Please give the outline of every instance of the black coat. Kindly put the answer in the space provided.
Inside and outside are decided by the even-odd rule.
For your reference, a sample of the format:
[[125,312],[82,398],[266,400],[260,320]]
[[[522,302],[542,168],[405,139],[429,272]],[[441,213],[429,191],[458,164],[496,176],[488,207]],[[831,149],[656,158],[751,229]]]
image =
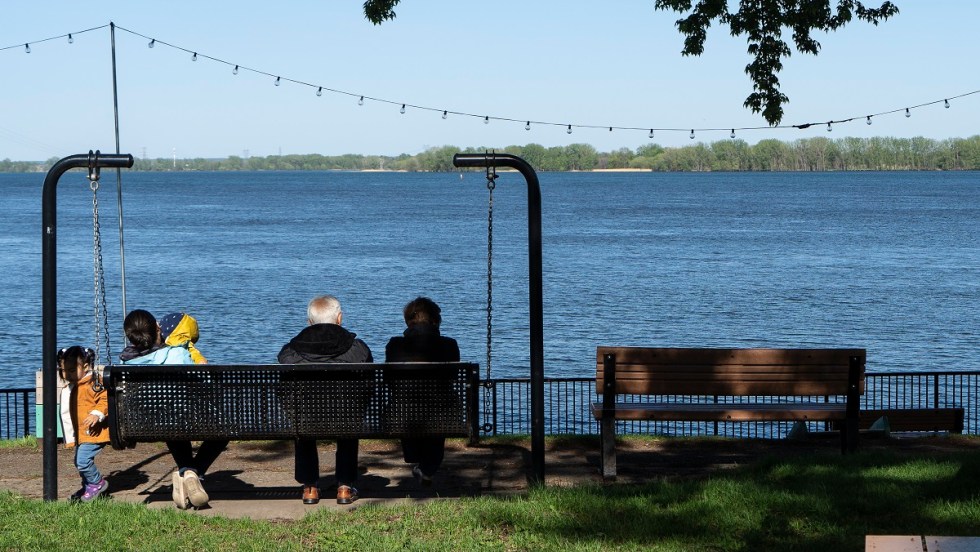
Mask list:
[[403,336],[398,336],[391,338],[386,347],[385,354],[386,362],[459,362],[460,354],[456,340],[441,335],[437,326],[420,324],[412,326],[406,329]]
[[338,362],[343,363],[369,363],[374,361],[369,347],[353,333],[336,324],[315,324],[306,327],[288,343],[282,348],[278,355],[278,362],[282,364],[302,364]]

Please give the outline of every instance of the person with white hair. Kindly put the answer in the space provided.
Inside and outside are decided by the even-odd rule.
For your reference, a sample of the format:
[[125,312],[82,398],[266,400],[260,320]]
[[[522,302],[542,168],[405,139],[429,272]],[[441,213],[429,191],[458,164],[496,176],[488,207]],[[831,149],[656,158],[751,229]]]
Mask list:
[[[332,295],[323,295],[310,300],[307,311],[307,326],[282,348],[278,355],[278,362],[282,364],[351,363],[369,363],[374,361],[369,347],[353,333],[341,326],[343,314],[339,300]],[[295,478],[303,487],[303,504],[315,504],[319,502],[319,461],[316,441],[311,439],[297,439],[295,443]],[[338,504],[350,504],[359,497],[353,485],[357,477],[358,439],[337,439],[335,473],[338,487],[336,500]]]

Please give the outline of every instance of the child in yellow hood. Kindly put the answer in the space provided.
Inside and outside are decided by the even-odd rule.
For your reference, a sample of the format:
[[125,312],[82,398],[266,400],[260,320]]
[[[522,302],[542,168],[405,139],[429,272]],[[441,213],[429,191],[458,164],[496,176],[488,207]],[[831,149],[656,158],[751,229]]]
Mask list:
[[199,338],[199,327],[196,320],[186,313],[178,312],[165,315],[160,320],[161,336],[166,346],[187,347],[193,362],[203,364],[208,362],[195,345]]

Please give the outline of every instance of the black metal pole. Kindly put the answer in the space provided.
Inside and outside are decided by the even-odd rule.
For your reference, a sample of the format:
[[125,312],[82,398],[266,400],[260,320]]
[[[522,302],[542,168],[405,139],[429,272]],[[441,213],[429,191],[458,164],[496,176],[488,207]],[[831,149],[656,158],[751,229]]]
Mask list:
[[133,167],[134,157],[128,154],[90,154],[78,154],[63,158],[54,164],[45,177],[42,192],[42,379],[43,393],[42,402],[45,406],[42,419],[43,431],[43,500],[52,501],[57,500],[57,395],[56,390],[57,307],[56,287],[57,279],[56,256],[56,188],[62,173],[74,168],[107,168]]
[[455,154],[453,160],[454,167],[507,167],[517,169],[525,178],[528,188],[528,245],[529,279],[530,343],[531,417],[531,458],[532,462],[531,483],[543,485],[545,481],[544,454],[544,411],[543,290],[541,201],[539,181],[533,168],[522,158],[508,154],[496,153],[492,155],[478,154]]

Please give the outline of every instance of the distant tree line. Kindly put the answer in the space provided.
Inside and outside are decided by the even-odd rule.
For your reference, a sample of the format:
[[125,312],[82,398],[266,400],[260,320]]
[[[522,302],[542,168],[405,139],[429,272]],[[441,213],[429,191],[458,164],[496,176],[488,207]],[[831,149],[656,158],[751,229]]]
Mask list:
[[[629,169],[668,172],[751,171],[980,170],[980,135],[971,137],[937,140],[922,138],[810,138],[787,142],[767,138],[752,146],[739,138],[706,143],[699,142],[683,147],[665,147],[655,144],[641,146],[635,150],[624,148],[609,152],[600,152],[588,144],[547,147],[537,144],[506,146],[495,151],[520,156],[538,171],[584,171],[608,169]],[[483,153],[491,148],[459,148],[455,146],[443,146],[428,149],[416,155],[385,156],[350,154],[335,156],[312,154],[282,155],[246,158],[235,156],[222,159],[175,159],[169,158],[137,159],[133,171],[178,171],[359,170],[385,170],[439,172],[455,171],[451,160],[455,153]],[[52,158],[43,163],[0,160],[0,172],[45,172],[58,158]]]

